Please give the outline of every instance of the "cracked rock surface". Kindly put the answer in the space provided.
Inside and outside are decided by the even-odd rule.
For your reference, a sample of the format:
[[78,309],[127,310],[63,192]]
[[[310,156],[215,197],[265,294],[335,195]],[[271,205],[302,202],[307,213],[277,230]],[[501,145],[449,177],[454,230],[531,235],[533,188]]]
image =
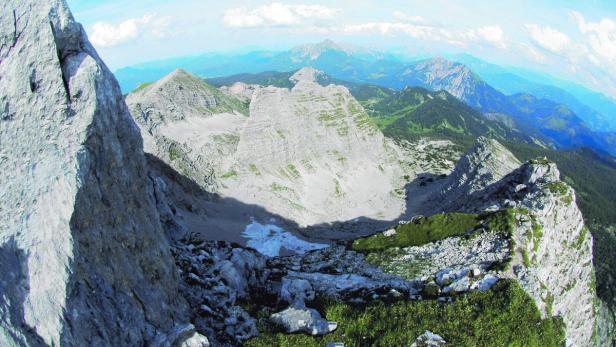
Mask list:
[[150,184],[143,178],[147,172],[139,131],[128,111],[116,81],[90,44],[81,25],[75,22],[64,0],[5,0],[0,5],[0,170],[0,346],[115,346],[140,345],[167,335],[166,343],[175,343],[168,333],[189,319],[185,301],[177,295],[179,277],[160,223]]

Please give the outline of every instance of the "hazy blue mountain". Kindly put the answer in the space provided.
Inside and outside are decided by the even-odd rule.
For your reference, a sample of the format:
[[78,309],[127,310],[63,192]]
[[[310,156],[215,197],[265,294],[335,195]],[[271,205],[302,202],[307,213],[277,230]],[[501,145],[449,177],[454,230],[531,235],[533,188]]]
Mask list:
[[593,129],[599,131],[616,130],[616,101],[600,93],[595,92],[571,82],[560,80],[550,76],[521,68],[506,67],[488,63],[473,56],[465,54],[453,55],[451,59],[466,65],[488,83],[505,94],[529,93],[541,99],[545,99],[564,104],[573,111]]
[[257,51],[241,54],[207,54],[191,57],[170,59],[146,63],[117,70],[115,74],[120,83],[123,92],[129,92],[141,84],[158,80],[177,68],[181,68],[201,77],[206,78],[225,76],[242,73],[255,73],[265,71],[287,71],[296,70],[302,67],[310,66],[326,72],[337,71],[336,77],[343,78],[350,81],[361,81],[374,79],[379,77],[396,73],[404,65],[395,56],[381,52],[348,45],[339,44],[329,40],[318,43],[302,45],[283,52],[267,51]]
[[[513,127],[526,131],[538,130],[542,137],[543,143],[547,137],[555,148],[565,148],[587,146],[606,153],[616,154],[616,149],[613,145],[613,134],[593,132],[579,116],[564,104],[541,98],[527,93],[510,95],[506,95],[483,80],[466,65],[441,58],[432,58],[408,64],[398,73],[390,76],[385,76],[368,82],[399,89],[404,86],[420,86],[434,91],[445,90],[474,108],[484,113],[509,115],[513,123]],[[332,76],[337,77],[333,71]],[[536,132],[530,134],[537,136]]]
[[[422,73],[421,63],[409,63],[401,60],[393,54],[337,43],[327,40],[319,43],[302,45],[286,51],[256,51],[239,54],[219,54],[213,53],[155,61],[119,69],[115,73],[123,91],[127,93],[143,83],[157,80],[177,68],[182,68],[204,78],[224,76],[242,73],[256,73],[264,71],[287,71],[296,70],[304,66],[311,66],[326,72],[336,78],[357,82],[364,82],[399,89],[409,86],[421,86],[433,89],[439,86],[423,84],[424,78],[415,75]],[[568,81],[564,81],[548,75],[525,69],[495,65],[466,54],[452,55],[451,59],[464,65],[478,77],[477,85],[482,81],[506,95],[522,93],[532,94],[539,99],[544,99],[567,106],[591,128],[596,131],[616,131],[616,100]],[[480,98],[472,98],[472,92],[468,92],[465,101],[475,108]],[[447,64],[447,60],[425,59],[424,62]],[[454,96],[460,96],[448,89]],[[409,65],[414,71],[408,72]],[[493,102],[503,102],[489,98]]]

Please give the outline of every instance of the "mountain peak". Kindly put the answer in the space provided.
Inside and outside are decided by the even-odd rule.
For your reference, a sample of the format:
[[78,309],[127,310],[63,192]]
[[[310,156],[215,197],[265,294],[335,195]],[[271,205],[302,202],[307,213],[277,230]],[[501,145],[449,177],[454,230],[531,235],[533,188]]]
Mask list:
[[337,51],[342,52],[349,55],[362,51],[362,48],[349,44],[336,42],[330,39],[325,40],[317,43],[300,45],[291,49],[292,56],[296,59],[304,59],[315,60],[319,58],[321,54],[327,51]]
[[[235,96],[226,95],[200,78],[182,69],[176,69],[153,84],[147,85],[132,92],[126,97],[126,101],[129,105],[132,113],[137,121],[147,125],[149,130],[158,126],[174,120],[180,120],[191,116],[206,117],[219,113],[236,113],[247,114],[247,110]],[[142,108],[141,105],[150,105],[150,109]],[[152,110],[165,110],[165,112],[157,112]]]
[[303,67],[292,75],[289,80],[295,83],[302,81],[314,82],[316,83],[319,77],[324,75],[323,72],[312,67]]
[[186,81],[196,81],[200,83],[204,83],[204,81],[198,77],[192,74],[181,68],[177,68],[167,75],[155,83],[161,85],[169,83],[169,82],[182,83]]
[[182,76],[193,76],[193,77],[195,76],[191,74],[185,70],[181,68],[177,68],[167,75],[168,76],[173,77]]
[[433,65],[431,66],[436,67],[444,69],[450,69],[454,68],[466,71],[470,71],[470,69],[465,65],[455,61],[447,59],[447,58],[441,56],[437,56],[437,57],[430,58],[423,61],[426,64]]

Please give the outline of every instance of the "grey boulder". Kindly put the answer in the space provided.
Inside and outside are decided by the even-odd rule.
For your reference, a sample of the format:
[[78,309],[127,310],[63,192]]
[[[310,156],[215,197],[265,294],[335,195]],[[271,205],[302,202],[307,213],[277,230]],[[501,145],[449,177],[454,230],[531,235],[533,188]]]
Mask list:
[[275,324],[283,328],[285,332],[289,333],[302,332],[312,335],[321,335],[329,333],[333,331],[337,328],[337,323],[328,321],[322,318],[318,311],[308,308],[290,307],[280,312],[270,316],[270,321]]

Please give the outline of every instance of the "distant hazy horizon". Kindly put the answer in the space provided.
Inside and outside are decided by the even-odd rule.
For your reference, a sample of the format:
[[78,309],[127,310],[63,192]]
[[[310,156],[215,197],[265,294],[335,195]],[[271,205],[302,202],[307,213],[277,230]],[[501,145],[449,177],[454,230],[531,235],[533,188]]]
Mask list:
[[284,50],[301,44],[318,42],[327,39],[390,51],[409,56],[431,56],[467,53],[493,63],[528,68],[573,81],[611,96],[616,97],[616,2],[599,0],[576,3],[568,1],[524,1],[506,4],[480,0],[462,3],[447,0],[423,1],[338,1],[334,3],[319,1],[242,1],[208,2],[189,0],[180,2],[165,0],[127,2],[116,0],[68,0],[77,20],[82,22],[95,46],[112,70],[144,62],[209,52],[232,52],[258,50]]

